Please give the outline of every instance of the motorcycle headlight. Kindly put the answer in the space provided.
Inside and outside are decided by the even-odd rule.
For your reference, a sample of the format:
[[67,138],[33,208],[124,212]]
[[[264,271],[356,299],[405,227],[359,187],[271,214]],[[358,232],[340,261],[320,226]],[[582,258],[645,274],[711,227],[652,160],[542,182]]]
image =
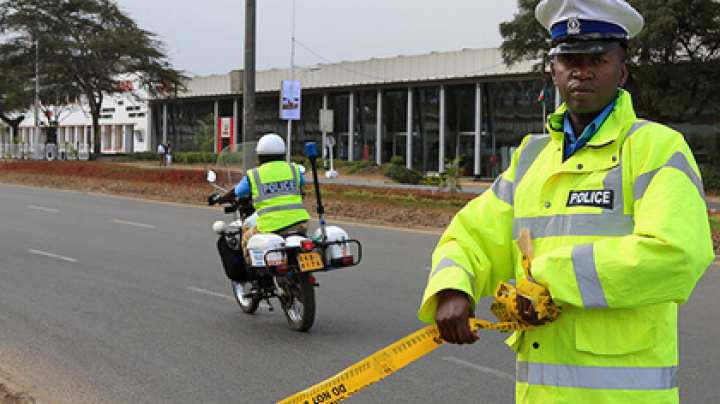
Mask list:
[[213,224],[212,228],[214,232],[218,234],[222,234],[226,232],[228,228],[227,224],[223,221],[217,221]]

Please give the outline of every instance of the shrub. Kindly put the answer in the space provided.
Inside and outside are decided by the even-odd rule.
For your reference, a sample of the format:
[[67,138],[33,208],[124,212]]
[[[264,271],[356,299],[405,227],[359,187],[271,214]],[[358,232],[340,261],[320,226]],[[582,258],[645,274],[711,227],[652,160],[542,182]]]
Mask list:
[[142,152],[136,152],[131,155],[131,159],[137,161],[153,161],[158,159],[158,154],[155,152],[149,151],[146,151]]
[[207,163],[211,164],[216,162],[218,158],[218,154],[210,152],[183,152],[181,153],[176,153],[173,158],[174,158],[176,162],[184,164],[194,164]]
[[423,182],[425,185],[434,186],[439,186],[441,182],[441,180],[440,176],[434,175],[430,175],[432,176],[424,176],[423,178]]
[[405,161],[404,157],[395,155],[391,158],[390,163],[393,164],[403,166],[405,165]]
[[424,177],[417,171],[405,167],[403,156],[392,156],[390,163],[383,164],[382,168],[386,176],[396,182],[406,184],[420,184]]
[[419,184],[422,182],[423,178],[422,174],[414,170],[408,168],[403,165],[400,165],[391,163],[387,163],[382,167],[387,177],[391,179],[396,182],[406,184]]
[[362,169],[367,167],[376,166],[375,162],[369,161],[362,161],[360,162],[352,162],[354,163],[354,167],[350,168],[347,173],[349,174],[353,174]]
[[440,176],[440,182],[438,185],[440,191],[447,187],[450,192],[456,192],[461,191],[461,186],[460,179],[461,173],[460,164],[462,160],[463,156],[459,156],[452,160],[446,159],[445,170]]
[[715,154],[717,155],[710,156],[706,164],[701,166],[701,174],[705,191],[720,191],[720,169],[717,167],[720,162],[720,154]]

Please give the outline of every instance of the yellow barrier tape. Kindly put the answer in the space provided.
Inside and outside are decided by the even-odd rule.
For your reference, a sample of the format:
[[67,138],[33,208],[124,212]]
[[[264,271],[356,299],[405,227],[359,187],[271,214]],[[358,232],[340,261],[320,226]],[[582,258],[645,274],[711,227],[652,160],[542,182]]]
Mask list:
[[[443,344],[444,342],[439,336],[438,326],[432,325],[415,332],[353,365],[332,377],[279,402],[281,404],[311,404],[320,403],[327,404],[340,402],[360,390],[384,378]],[[485,329],[495,329],[503,332],[524,330],[533,327],[512,322],[492,323],[478,319],[471,319],[470,323],[472,330]]]
[[[400,340],[353,365],[332,377],[279,402],[281,404],[314,404],[319,403],[328,404],[340,402],[362,389],[384,378],[443,344],[436,325],[432,325],[424,328]],[[553,303],[548,289],[544,286],[535,283],[531,276],[531,267],[533,252],[529,229],[522,229],[517,243],[521,251],[521,260],[526,277],[519,279],[517,288],[501,281],[495,292],[495,300],[491,307],[492,312],[499,318],[499,324],[477,319],[469,319],[471,330],[486,329],[494,329],[502,332],[519,331],[535,327],[524,320],[518,312],[517,295],[522,295],[532,301],[540,320],[553,321],[559,317],[563,309]]]

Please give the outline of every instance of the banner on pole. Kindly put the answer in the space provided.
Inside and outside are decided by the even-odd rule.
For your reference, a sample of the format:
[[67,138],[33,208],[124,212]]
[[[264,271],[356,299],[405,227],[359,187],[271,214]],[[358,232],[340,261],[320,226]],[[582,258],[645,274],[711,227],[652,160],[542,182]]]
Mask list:
[[301,96],[301,81],[282,81],[281,88],[281,119],[286,120],[300,120]]

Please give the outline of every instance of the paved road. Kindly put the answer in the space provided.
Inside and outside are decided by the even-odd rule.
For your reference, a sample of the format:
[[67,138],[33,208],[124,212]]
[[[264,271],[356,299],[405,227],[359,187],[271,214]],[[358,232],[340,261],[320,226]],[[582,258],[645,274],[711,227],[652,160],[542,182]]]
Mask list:
[[[262,309],[254,317],[242,314],[232,299],[215,251],[210,224],[223,216],[218,210],[0,185],[0,280],[0,375],[9,374],[44,402],[57,403],[240,403],[275,402],[324,379],[423,326],[414,316],[428,270],[430,252],[439,234],[347,225],[342,225],[364,243],[364,261],[359,267],[319,276],[318,311],[315,327],[307,334],[289,331],[281,312]],[[444,346],[351,398],[354,403],[512,402],[514,362],[499,333],[487,332],[475,346]],[[719,305],[720,267],[716,264],[705,276],[681,314],[682,401],[692,403],[714,402],[720,394],[715,375],[720,374],[720,350],[716,347],[720,330],[714,308]],[[483,301],[477,315],[489,319],[489,301]]]

